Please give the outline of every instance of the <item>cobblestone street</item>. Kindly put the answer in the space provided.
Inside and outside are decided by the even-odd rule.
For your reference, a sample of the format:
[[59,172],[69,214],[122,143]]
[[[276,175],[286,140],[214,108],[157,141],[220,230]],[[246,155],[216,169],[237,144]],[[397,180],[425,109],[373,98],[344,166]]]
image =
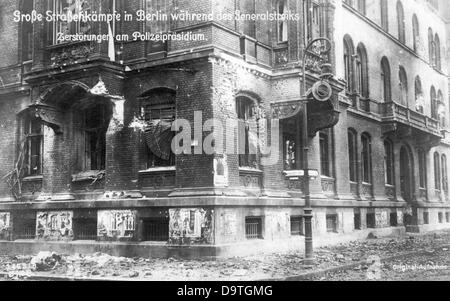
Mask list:
[[[94,254],[90,256],[76,255],[68,256],[53,254],[54,258],[45,265],[37,265],[32,256],[0,256],[0,272],[5,274],[5,278],[13,280],[26,279],[34,275],[45,277],[58,276],[72,278],[89,278],[118,280],[177,281],[233,281],[283,279],[304,275],[300,280],[413,280],[445,280],[450,278],[450,253],[448,245],[450,244],[450,232],[439,232],[426,235],[409,235],[403,238],[374,239],[325,248],[316,249],[316,265],[312,268],[306,269],[302,264],[303,254],[289,253],[264,254],[259,256],[195,260],[183,260],[175,258],[164,259],[124,258],[114,257],[104,254]],[[304,274],[317,272],[347,266],[351,267],[342,271],[315,274],[315,276],[305,276]],[[381,260],[396,256],[396,259]]]

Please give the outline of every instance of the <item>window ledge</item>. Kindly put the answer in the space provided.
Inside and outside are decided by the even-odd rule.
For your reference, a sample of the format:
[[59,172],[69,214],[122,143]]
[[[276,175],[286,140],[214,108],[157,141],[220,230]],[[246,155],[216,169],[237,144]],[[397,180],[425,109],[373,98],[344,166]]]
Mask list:
[[72,182],[78,182],[93,181],[100,178],[100,175],[104,174],[103,175],[104,178],[105,171],[86,171],[76,174],[72,175]]
[[147,174],[163,172],[174,172],[176,171],[176,167],[175,166],[172,166],[168,167],[160,167],[152,168],[145,170],[139,171],[139,174]]
[[239,172],[249,173],[253,173],[262,174],[263,172],[262,170],[253,168],[245,167],[239,167]]
[[43,180],[43,176],[41,175],[37,176],[30,176],[23,178],[23,181],[26,182],[41,181]]

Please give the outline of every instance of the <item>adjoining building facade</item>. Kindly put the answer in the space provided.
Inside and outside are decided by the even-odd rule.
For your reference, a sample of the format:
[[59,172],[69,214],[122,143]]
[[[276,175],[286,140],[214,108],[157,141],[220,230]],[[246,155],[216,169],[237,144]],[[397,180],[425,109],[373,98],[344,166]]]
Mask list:
[[[335,75],[330,82],[334,94],[326,106],[309,107],[309,166],[321,175],[311,181],[314,239],[319,244],[365,237],[371,232],[381,235],[446,228],[450,228],[450,210],[447,161],[450,157],[449,118],[450,107],[445,45],[447,34],[446,24],[435,4],[418,1],[387,1],[203,0],[111,1],[51,0],[11,1],[1,2],[0,39],[4,45],[0,58],[0,178],[0,245],[9,247],[14,244],[75,246],[97,245],[123,250],[122,255],[153,254],[150,247],[181,252],[192,249],[206,255],[253,252],[258,249],[303,248],[305,202],[301,180],[286,176],[302,169],[301,114],[302,57],[306,41],[322,36],[332,40],[332,52],[328,57]],[[297,13],[301,20],[266,21],[209,20],[128,22],[39,22],[32,24],[11,22],[14,10],[45,12],[50,9],[62,13],[69,11],[180,13],[186,11],[204,14],[234,13],[237,9],[244,14]],[[205,37],[165,42],[144,41],[60,42],[58,34],[98,34],[131,36],[137,31],[155,33],[175,32]],[[278,139],[277,149],[280,155],[271,165],[262,164],[265,154],[249,152],[255,141],[249,130],[250,124],[282,117],[277,134],[258,127],[257,136],[272,143]],[[178,130],[191,129],[193,139],[183,153],[175,154],[171,147],[174,120],[187,120]],[[226,126],[230,120],[245,124],[243,136],[236,135],[237,128],[204,123],[211,118]],[[226,137],[234,137],[233,144],[244,150],[240,154],[217,151],[220,144],[230,144]],[[319,80],[319,73],[307,66],[307,88]],[[207,154],[201,147],[207,140],[217,150]]]

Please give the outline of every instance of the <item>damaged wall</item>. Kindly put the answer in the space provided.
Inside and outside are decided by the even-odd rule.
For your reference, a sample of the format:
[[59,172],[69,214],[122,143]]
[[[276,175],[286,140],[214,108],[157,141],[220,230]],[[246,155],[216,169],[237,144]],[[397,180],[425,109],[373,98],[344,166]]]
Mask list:
[[36,233],[37,239],[50,240],[48,241],[73,240],[73,211],[62,211],[60,212],[38,212],[37,215],[36,226],[37,224]]
[[135,238],[136,234],[136,218],[137,212],[133,210],[107,210],[103,211],[98,211],[98,236],[100,240],[131,240]]
[[200,208],[184,209],[179,208],[170,210],[169,239],[169,243],[174,245],[205,244],[214,244],[214,229],[213,216],[214,212],[213,210]]
[[12,233],[11,234],[12,229],[11,220],[11,216],[9,212],[0,212],[0,240],[9,240],[10,237]]

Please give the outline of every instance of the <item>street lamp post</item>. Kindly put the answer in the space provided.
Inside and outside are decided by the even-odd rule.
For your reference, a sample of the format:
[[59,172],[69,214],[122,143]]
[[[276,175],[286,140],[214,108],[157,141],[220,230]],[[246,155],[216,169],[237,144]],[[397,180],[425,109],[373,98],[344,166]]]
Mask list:
[[[302,116],[302,129],[301,138],[303,149],[302,157],[304,174],[303,181],[303,189],[305,201],[304,215],[305,227],[305,254],[304,265],[313,265],[314,259],[312,225],[313,212],[311,202],[310,184],[311,176],[309,168],[309,143],[308,110],[308,101],[328,101],[331,95],[332,90],[327,81],[333,75],[330,73],[331,67],[328,62],[324,63],[324,59],[331,50],[331,43],[329,39],[325,38],[318,38],[309,42],[304,49],[302,62],[301,91],[300,90],[303,103]],[[307,91],[306,74],[307,60],[310,56],[319,68],[321,73],[320,77],[320,81],[315,84],[311,91]]]

